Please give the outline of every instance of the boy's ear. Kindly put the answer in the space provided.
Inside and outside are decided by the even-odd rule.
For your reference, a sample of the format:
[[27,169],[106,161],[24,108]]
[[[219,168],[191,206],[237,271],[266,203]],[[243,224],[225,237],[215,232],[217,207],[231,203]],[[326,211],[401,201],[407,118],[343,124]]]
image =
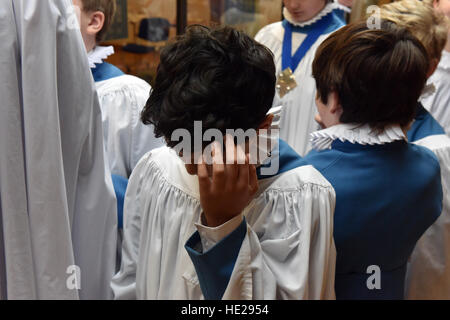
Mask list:
[[273,118],[274,120],[274,115],[272,114],[268,114],[261,124],[258,129],[258,130],[263,129],[269,129],[272,124]]
[[341,106],[339,97],[336,91],[332,91],[329,95],[328,98],[328,102],[327,104],[331,113],[334,114],[338,113],[342,113],[342,106]]
[[87,33],[91,35],[97,35],[102,29],[104,25],[105,21],[105,16],[103,12],[99,11],[96,11],[89,14],[89,23],[87,29]]

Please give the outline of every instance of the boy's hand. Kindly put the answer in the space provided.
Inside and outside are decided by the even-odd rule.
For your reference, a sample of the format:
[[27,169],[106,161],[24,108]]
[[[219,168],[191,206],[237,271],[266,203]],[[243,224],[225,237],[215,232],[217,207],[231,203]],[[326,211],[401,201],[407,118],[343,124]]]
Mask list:
[[216,227],[228,221],[241,213],[253,198],[258,189],[258,184],[256,170],[254,165],[249,164],[249,158],[241,146],[235,146],[232,136],[225,136],[226,160],[225,165],[221,148],[214,144],[213,151],[212,178],[209,177],[207,165],[204,160],[199,162],[198,167],[198,175],[200,190],[200,200],[207,226],[212,227]]

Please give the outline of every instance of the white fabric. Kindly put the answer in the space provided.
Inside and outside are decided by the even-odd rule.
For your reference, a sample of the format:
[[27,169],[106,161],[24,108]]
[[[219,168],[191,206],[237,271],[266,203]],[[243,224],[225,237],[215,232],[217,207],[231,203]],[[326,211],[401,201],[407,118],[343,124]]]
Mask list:
[[386,127],[384,131],[380,132],[373,129],[368,125],[347,124],[339,124],[328,128],[311,133],[311,142],[314,149],[318,151],[330,149],[333,141],[338,139],[343,142],[348,141],[354,144],[354,143],[365,145],[367,144],[372,145],[377,145],[389,143],[399,140],[407,140],[407,139],[401,127],[397,125]]
[[221,225],[216,227],[211,227],[205,226],[202,222],[202,215],[199,220],[195,225],[199,233],[201,240],[203,252],[205,252],[209,250],[213,247],[223,239],[230,234],[241,224],[243,220],[242,214],[233,218]]
[[[298,86],[281,99],[277,91],[274,99],[273,106],[277,106],[281,105],[284,107],[280,123],[280,138],[287,142],[298,153],[303,157],[311,148],[309,137],[310,133],[319,129],[319,125],[315,122],[314,117],[317,112],[315,103],[316,89],[316,84],[312,74],[312,64],[318,47],[330,34],[321,35],[302,60],[294,73],[295,78]],[[255,37],[255,40],[266,46],[273,52],[277,75],[282,72],[282,47],[284,35],[284,29],[281,22],[276,22],[265,27],[259,31]],[[293,32],[292,37],[292,53],[293,55],[305,39],[307,35],[301,33]]]
[[450,132],[450,63],[450,52],[446,51],[443,51],[441,60],[437,69],[429,79],[428,84],[434,84],[436,88],[436,92],[432,95],[424,98],[421,101],[423,105],[443,127],[448,135]]
[[164,144],[163,140],[155,138],[154,133],[154,129],[152,125],[144,125],[140,119],[140,115],[149,97],[151,87],[143,80],[130,75],[124,75],[96,83],[97,90],[99,97],[102,113],[104,142],[106,149],[109,164],[112,173],[123,177],[128,178],[141,157],[147,152]]
[[[100,109],[80,32],[76,27],[78,23],[70,0],[1,0],[0,5],[0,75],[1,79],[0,94],[0,218],[3,229],[3,240],[0,245],[4,254],[0,259],[1,269],[4,273],[0,279],[7,279],[0,286],[3,291],[2,297],[10,299],[101,299],[110,297],[109,283],[114,271],[117,222],[116,202],[109,169],[105,168]],[[66,270],[74,264],[81,268],[81,291],[70,289],[67,285],[73,272],[67,275]]]
[[337,10],[338,9],[342,10],[347,13],[351,13],[352,12],[352,8],[339,3],[339,0],[334,0],[334,4]]
[[[259,181],[259,192],[243,213],[247,221],[247,233],[241,248],[229,283],[223,298],[228,299],[334,299],[335,248],[332,233],[335,193],[330,184],[311,166],[303,166],[277,176]],[[173,150],[164,147],[152,151],[143,157],[132,174],[126,196],[124,212],[124,240],[122,265],[120,271],[113,279],[112,286],[117,299],[203,299],[195,269],[184,247],[185,243],[195,231],[195,225],[202,211],[200,204],[197,177],[188,175],[184,166]]]
[[114,54],[114,50],[113,46],[104,47],[102,46],[97,46],[92,50],[88,53],[89,68],[96,68],[96,64],[100,64],[104,62],[102,61],[107,58],[111,55]]
[[436,222],[427,230],[417,243],[410,260],[406,280],[406,288],[405,297],[408,299],[450,299],[450,138],[445,135],[432,135],[414,143],[431,149],[438,159],[441,167],[441,178],[444,198],[443,201],[443,212]]

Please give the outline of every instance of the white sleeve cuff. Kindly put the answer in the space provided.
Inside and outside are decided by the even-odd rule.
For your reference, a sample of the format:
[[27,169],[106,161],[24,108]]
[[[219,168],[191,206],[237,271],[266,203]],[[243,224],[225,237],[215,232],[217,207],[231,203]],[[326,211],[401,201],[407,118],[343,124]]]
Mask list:
[[200,236],[203,249],[202,251],[205,252],[209,250],[231,233],[242,223],[244,215],[240,214],[223,224],[217,227],[209,227],[202,224],[202,220],[203,212],[198,221],[195,225],[198,231]]

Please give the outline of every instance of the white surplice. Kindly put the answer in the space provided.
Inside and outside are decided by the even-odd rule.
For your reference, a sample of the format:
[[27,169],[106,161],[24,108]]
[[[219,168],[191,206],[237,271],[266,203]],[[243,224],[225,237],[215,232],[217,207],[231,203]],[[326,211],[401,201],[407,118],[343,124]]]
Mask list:
[[[298,153],[302,156],[306,155],[311,148],[309,140],[311,133],[320,129],[314,118],[317,112],[315,101],[316,93],[316,84],[312,74],[312,65],[316,51],[320,44],[331,34],[327,33],[320,36],[308,51],[294,72],[294,75],[297,83],[297,87],[288,93],[282,99],[277,92],[272,106],[284,105],[280,126],[280,138],[287,142]],[[259,31],[255,37],[255,40],[266,46],[273,52],[277,75],[282,72],[282,57],[284,34],[284,30],[282,22],[276,22],[265,27]],[[285,19],[298,26],[308,26],[318,21],[325,15],[329,14],[337,7],[332,3],[326,6],[321,13],[311,20],[301,24],[297,24],[292,21],[287,10],[284,10]],[[293,55],[307,37],[307,33],[292,32],[292,53]]]
[[443,127],[447,134],[450,134],[450,63],[450,52],[443,50],[442,57],[437,69],[429,79],[428,83],[432,84],[436,87],[436,91],[421,101],[423,105],[433,116],[440,124]]
[[112,174],[128,178],[142,156],[149,151],[164,144],[164,140],[155,138],[153,129],[153,125],[144,125],[140,119],[140,115],[149,97],[151,86],[143,80],[131,75],[124,75],[95,83],[96,84],[102,113],[104,132],[104,141]]
[[441,180],[444,198],[442,214],[436,221],[424,234],[417,243],[410,259],[405,284],[406,282],[405,297],[408,299],[442,299],[446,300],[450,299],[450,138],[446,135],[431,135],[415,142],[414,143],[425,147],[433,151],[439,161],[441,169]]
[[[335,197],[333,187],[311,166],[301,166],[273,177],[259,180],[259,190],[255,198],[243,212],[247,222],[247,232],[241,247],[223,299],[334,299],[335,248],[332,234]],[[189,237],[194,233],[202,210],[200,204],[198,178],[188,174],[182,161],[171,148],[164,147],[152,151],[143,157],[132,174],[127,191],[124,210],[124,238],[121,270],[113,277],[112,286],[116,299],[204,299],[195,268],[184,246]]]
[[[117,175],[128,178],[139,160],[144,154],[153,149],[164,145],[163,139],[159,138],[155,138],[154,133],[153,125],[143,125],[140,115],[150,95],[151,87],[147,82],[135,76],[123,74],[123,75],[113,77],[95,82],[99,98],[102,115],[104,142],[111,173]],[[97,46],[88,54],[90,68],[96,68],[104,62],[110,55],[114,54],[114,48],[111,46],[107,47]]]
[[[109,283],[114,271],[117,223],[116,202],[109,169],[105,164],[100,108],[73,6],[71,0],[1,0],[0,5],[0,40],[2,47],[0,54],[0,102],[0,217],[2,229],[0,268],[0,287],[2,298],[13,299],[108,299],[111,293]],[[80,269],[81,280],[73,281],[77,265]]]

